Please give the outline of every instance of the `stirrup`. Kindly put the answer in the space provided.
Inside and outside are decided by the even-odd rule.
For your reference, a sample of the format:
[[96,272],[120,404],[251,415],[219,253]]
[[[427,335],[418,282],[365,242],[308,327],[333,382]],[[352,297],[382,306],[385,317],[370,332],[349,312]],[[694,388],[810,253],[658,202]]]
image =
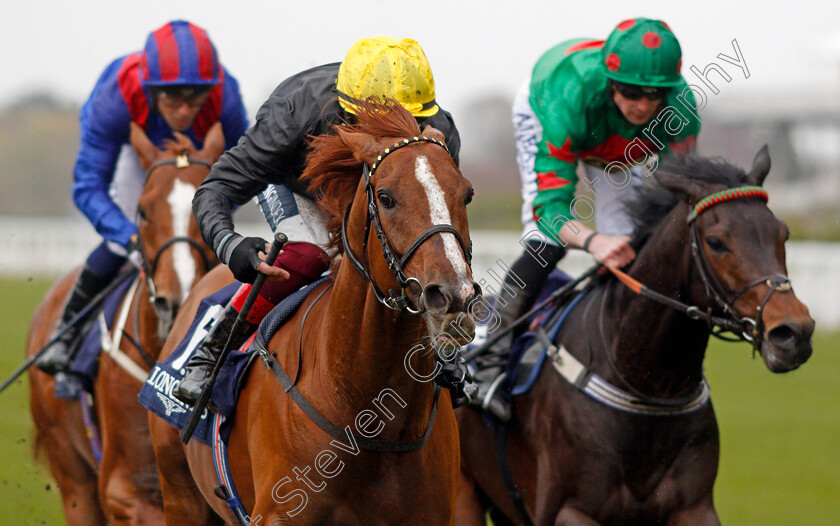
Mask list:
[[59,333],[66,328],[64,334],[53,342],[49,347],[35,362],[35,367],[45,373],[53,376],[57,374],[67,372],[73,362],[75,351],[74,347],[78,346],[77,340],[79,336],[77,327],[65,328],[67,327],[62,323],[53,334]]

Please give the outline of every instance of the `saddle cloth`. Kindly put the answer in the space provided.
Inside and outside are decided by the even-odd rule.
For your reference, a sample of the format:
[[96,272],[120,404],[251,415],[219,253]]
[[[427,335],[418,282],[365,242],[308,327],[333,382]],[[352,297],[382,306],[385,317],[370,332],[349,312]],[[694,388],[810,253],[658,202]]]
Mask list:
[[[547,347],[538,340],[536,330],[556,313],[558,309],[565,308],[568,302],[561,305],[549,305],[534,314],[529,321],[527,331],[519,335],[512,344],[505,369],[506,379],[500,386],[500,390],[507,399],[526,393],[534,385],[545,357]],[[554,269],[547,279],[539,296],[534,305],[543,301],[558,289],[572,280],[568,275],[558,269]],[[477,328],[475,340],[467,347],[467,351],[484,343],[493,334],[488,332],[487,323],[492,322],[492,317],[488,317],[484,324],[480,324]],[[545,331],[552,335],[556,334],[565,316],[558,320],[554,327],[544,327]],[[495,304],[492,299],[491,305]]]
[[[186,335],[173,352],[162,362],[158,362],[147,379],[139,395],[141,404],[179,430],[183,428],[189,418],[190,408],[174,397],[172,393],[185,374],[185,366],[241,284],[234,282],[202,300]],[[253,334],[238,351],[229,353],[224,365],[220,371],[210,399],[225,418],[221,430],[222,439],[226,441],[233,422],[233,415],[243,379],[248,368],[258,355],[251,344]],[[271,311],[261,323],[258,331],[266,342],[297,309],[312,290],[330,277],[324,277],[288,296]],[[211,420],[206,409],[192,437],[209,445],[211,441]]]
[[[104,316],[108,327],[112,326],[118,310],[127,291],[137,276],[136,272],[128,276],[113,290],[103,302],[102,307],[90,315],[85,325],[81,342],[70,366],[69,372],[76,376],[81,382],[82,389],[88,392],[92,392],[93,383],[97,375],[101,350],[101,330],[100,325],[97,321],[100,316]],[[77,388],[67,388],[57,381],[54,394],[56,398],[78,399],[82,392]]]

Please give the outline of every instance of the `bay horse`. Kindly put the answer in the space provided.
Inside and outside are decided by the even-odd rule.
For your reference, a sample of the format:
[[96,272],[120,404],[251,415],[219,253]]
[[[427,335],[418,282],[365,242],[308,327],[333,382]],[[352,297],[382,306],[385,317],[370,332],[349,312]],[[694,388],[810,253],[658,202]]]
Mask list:
[[[192,285],[218,261],[201,239],[191,211],[192,196],[224,149],[224,139],[220,123],[208,131],[203,150],[197,151],[189,139],[179,134],[162,151],[152,144],[138,125],[132,123],[130,141],[148,175],[138,205],[138,230],[144,262],[140,275],[122,301],[121,309],[126,308],[124,335],[117,339],[120,353],[102,353],[92,394],[101,442],[101,460],[97,460],[83,418],[81,402],[54,398],[55,379],[32,366],[30,370],[30,407],[36,428],[36,451],[45,451],[53,475],[60,490],[65,518],[70,526],[150,524],[164,524],[154,456],[149,437],[147,415],[136,399],[147,373],[157,358],[178,308]],[[28,356],[40,349],[51,334],[77,274],[78,268],[62,278],[51,288],[33,316],[27,346]]]
[[[779,373],[795,369],[809,358],[814,324],[807,308],[795,296],[786,277],[785,245],[789,229],[769,211],[762,185],[771,165],[766,146],[757,155],[749,174],[722,161],[690,156],[667,162],[654,173],[661,187],[648,190],[629,209],[636,222],[636,241],[643,245],[622,281],[608,277],[589,291],[570,312],[556,337],[532,390],[513,400],[513,416],[505,434],[495,434],[476,411],[458,410],[462,458],[462,478],[458,506],[458,525],[483,526],[486,506],[495,506],[494,524],[528,524],[559,526],[628,525],[711,526],[721,524],[712,502],[719,457],[718,427],[703,376],[703,361],[712,325],[724,327],[751,341],[770,371]],[[497,451],[506,449],[513,488],[501,476]]]
[[[333,241],[344,254],[331,282],[319,285],[266,345],[271,370],[257,362],[246,371],[227,447],[233,484],[253,523],[316,525],[452,524],[459,467],[458,433],[448,390],[439,395],[431,380],[435,364],[430,342],[453,349],[472,339],[476,323],[466,309],[481,292],[472,280],[466,205],[473,191],[443,145],[443,134],[428,126],[421,132],[413,116],[394,101],[360,103],[355,125],[335,126],[335,134],[313,138],[304,176],[328,216]],[[178,440],[178,431],[154,415],[150,415],[167,523],[185,526],[213,523],[221,516],[227,524],[237,524],[232,513],[214,491],[217,481],[209,446],[193,440],[186,447]],[[231,281],[229,271],[215,270],[197,285],[182,309],[162,353],[168,355],[184,335],[200,299]],[[295,390],[340,431],[336,437],[321,429],[289,396],[273,374],[279,366],[297,379]]]

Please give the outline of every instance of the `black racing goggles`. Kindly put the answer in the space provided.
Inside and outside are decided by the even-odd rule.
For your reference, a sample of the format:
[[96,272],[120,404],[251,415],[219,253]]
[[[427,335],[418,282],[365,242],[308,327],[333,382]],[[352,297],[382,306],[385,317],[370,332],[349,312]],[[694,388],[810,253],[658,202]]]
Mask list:
[[643,98],[653,101],[658,101],[663,99],[670,93],[673,88],[669,87],[656,87],[635,85],[613,81],[613,84],[618,92],[623,97],[629,100],[639,100]]

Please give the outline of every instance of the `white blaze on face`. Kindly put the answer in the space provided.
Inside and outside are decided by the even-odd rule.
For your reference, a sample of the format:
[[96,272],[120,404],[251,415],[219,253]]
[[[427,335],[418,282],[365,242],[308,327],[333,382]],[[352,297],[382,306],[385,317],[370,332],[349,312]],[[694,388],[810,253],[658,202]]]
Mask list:
[[[174,237],[188,237],[188,230],[192,213],[192,200],[196,190],[194,186],[176,179],[167,200],[171,208],[173,232]],[[181,301],[183,302],[189,292],[196,273],[196,264],[189,244],[180,242],[174,244],[170,249],[173,253],[174,266],[181,286]]]
[[[415,176],[425,189],[430,209],[430,217],[432,225],[451,224],[450,214],[446,203],[445,196],[435,176],[431,171],[426,156],[418,156],[415,165]],[[445,253],[456,273],[460,285],[461,299],[465,302],[473,292],[473,288],[467,276],[467,265],[457,240],[452,233],[440,233],[444,245]]]

